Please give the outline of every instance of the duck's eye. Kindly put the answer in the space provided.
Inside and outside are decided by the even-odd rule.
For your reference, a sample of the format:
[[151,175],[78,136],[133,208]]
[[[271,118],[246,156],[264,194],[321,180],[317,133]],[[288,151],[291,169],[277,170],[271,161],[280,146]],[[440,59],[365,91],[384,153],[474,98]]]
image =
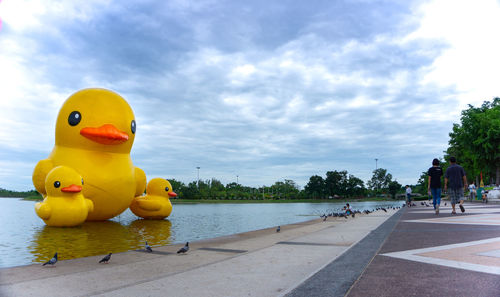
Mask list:
[[166,187],[165,190],[167,193],[169,191],[169,187]]
[[131,131],[134,135],[136,131],[136,124],[135,120],[132,120],[131,125]]
[[81,116],[80,112],[76,111],[72,111],[74,112],[71,112],[68,118],[68,122],[71,126],[75,126],[79,124],[81,120]]
[[54,187],[57,188],[59,188],[61,184],[60,181],[55,181],[54,183]]

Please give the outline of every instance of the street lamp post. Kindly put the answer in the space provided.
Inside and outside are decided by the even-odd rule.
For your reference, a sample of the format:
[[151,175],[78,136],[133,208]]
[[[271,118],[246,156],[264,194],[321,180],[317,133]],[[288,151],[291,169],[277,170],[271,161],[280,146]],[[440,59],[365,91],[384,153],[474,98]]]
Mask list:
[[239,175],[236,175],[237,179],[237,184],[239,184]]
[[197,168],[197,184],[199,190],[199,173],[200,167],[199,166],[195,168]]

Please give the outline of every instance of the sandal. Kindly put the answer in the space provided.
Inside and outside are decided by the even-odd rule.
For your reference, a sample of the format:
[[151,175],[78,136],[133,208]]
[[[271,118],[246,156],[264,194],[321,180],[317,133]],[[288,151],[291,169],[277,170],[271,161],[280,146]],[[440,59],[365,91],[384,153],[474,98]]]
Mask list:
[[461,203],[459,206],[462,213],[466,212],[465,211],[465,209],[463,205]]
[[457,213],[454,211],[453,210],[451,214],[452,214],[452,215]]

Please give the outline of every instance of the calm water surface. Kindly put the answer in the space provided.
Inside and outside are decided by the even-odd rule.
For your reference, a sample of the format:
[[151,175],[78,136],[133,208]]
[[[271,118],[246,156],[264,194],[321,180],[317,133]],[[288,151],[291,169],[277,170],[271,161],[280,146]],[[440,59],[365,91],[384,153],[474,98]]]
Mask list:
[[[79,227],[67,228],[47,227],[34,211],[35,202],[12,198],[0,198],[0,267],[7,267],[45,262],[57,251],[60,260],[81,257],[114,253],[143,248],[146,240],[152,247],[176,243],[205,239],[305,221],[317,218],[321,214],[337,210],[343,207],[344,203],[273,203],[223,204],[175,204],[169,220],[142,220],[128,210],[111,220],[102,222],[88,222]],[[400,206],[402,201],[395,202],[351,202],[352,209],[372,209],[377,206]]]

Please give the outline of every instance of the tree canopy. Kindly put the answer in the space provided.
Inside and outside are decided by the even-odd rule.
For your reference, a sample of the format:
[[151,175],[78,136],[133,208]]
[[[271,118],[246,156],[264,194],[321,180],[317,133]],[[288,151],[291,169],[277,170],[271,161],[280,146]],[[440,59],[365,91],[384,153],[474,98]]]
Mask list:
[[450,134],[449,147],[446,152],[448,160],[450,156],[455,156],[464,167],[470,178],[476,176],[481,172],[496,174],[496,184],[500,184],[500,98],[496,98],[491,102],[486,101],[480,107],[476,107],[469,105],[468,109],[462,111],[460,124],[454,124]]

